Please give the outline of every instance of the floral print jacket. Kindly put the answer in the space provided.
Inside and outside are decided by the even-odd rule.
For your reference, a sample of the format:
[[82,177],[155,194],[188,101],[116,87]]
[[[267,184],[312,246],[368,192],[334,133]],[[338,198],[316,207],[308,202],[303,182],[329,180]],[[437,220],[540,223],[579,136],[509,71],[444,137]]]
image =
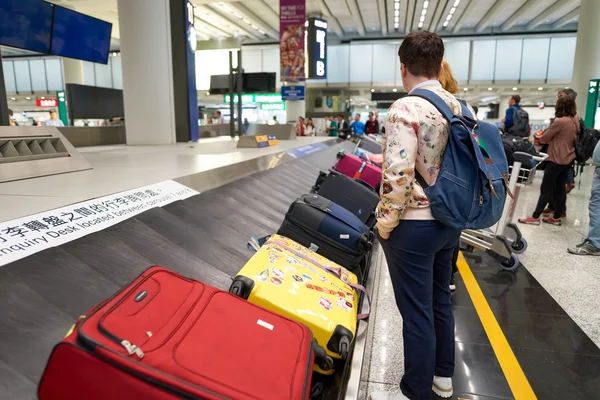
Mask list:
[[[377,209],[377,227],[380,232],[390,232],[399,224],[401,219],[433,220],[429,207],[429,202],[421,185],[415,180],[416,169],[429,185],[434,184],[437,178],[448,139],[448,123],[437,109],[425,99],[407,96],[396,101],[389,109],[385,123],[385,140],[383,146],[383,173],[380,194],[381,199]],[[438,81],[427,81],[414,88],[431,90],[441,97],[457,115],[461,115],[461,104],[452,94],[443,89]]]

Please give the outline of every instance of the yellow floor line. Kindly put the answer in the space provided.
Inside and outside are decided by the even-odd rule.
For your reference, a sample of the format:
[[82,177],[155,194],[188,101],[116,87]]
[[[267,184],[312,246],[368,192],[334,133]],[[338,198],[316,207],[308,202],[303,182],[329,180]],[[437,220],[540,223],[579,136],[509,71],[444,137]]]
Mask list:
[[537,398],[530,385],[496,319],[469,266],[461,252],[457,264],[460,273],[490,342],[504,374],[511,390],[516,400],[532,400]]

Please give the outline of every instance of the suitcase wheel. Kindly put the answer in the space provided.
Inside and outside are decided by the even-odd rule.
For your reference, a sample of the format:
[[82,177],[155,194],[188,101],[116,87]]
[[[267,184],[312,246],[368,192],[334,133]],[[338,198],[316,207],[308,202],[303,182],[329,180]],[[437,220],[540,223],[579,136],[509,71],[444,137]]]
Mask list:
[[343,158],[345,154],[344,151],[341,151],[337,153],[336,157],[339,159]]
[[339,324],[335,329],[333,334],[327,345],[327,349],[333,352],[341,355],[342,359],[346,360],[349,354],[350,350],[350,345],[353,339],[353,335],[351,331],[344,327]]
[[360,246],[363,250],[367,252],[371,251],[373,247],[372,240],[371,235],[372,237],[372,232],[368,235],[363,235],[360,240]]
[[234,280],[229,289],[230,293],[247,300],[249,296],[252,291],[255,284],[253,280],[247,277],[241,276],[235,276]]
[[310,398],[313,399],[317,399],[321,397],[323,395],[324,391],[324,383],[322,382],[317,382],[312,385],[310,393]]
[[334,369],[334,360],[327,354],[326,350],[317,343],[316,339],[313,340],[315,359],[315,363],[324,371],[328,371]]
[[317,193],[320,188],[321,187],[317,185],[313,185],[311,189],[311,193]]

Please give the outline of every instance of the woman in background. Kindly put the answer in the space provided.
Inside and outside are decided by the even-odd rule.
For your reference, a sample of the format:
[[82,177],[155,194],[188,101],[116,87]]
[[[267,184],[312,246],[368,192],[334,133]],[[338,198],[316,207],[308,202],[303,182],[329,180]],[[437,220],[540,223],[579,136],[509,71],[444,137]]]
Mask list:
[[313,121],[312,118],[307,118],[306,124],[305,135],[306,136],[315,136],[316,134],[316,129]]
[[302,117],[298,117],[298,121],[296,124],[296,136],[305,136],[305,127],[304,118]]

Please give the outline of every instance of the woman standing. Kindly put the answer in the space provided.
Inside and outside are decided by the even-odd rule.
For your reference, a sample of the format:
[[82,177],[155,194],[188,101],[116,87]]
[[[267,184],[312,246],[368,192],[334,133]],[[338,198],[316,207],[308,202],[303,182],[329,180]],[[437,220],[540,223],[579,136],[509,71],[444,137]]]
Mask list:
[[296,125],[296,136],[305,136],[305,126],[303,117],[298,117],[298,121]]
[[308,118],[306,123],[305,136],[315,136],[316,134],[316,129],[313,121],[312,118]]
[[548,204],[553,200],[556,207],[552,216],[542,219],[543,222],[559,226],[563,223],[561,218],[566,206],[566,185],[573,160],[575,159],[575,141],[580,128],[580,120],[576,117],[577,113],[575,100],[567,96],[558,98],[555,108],[556,119],[545,132],[540,139],[540,143],[548,145],[548,153],[547,164],[540,190],[540,194],[536,208],[531,217],[519,219],[519,223],[536,225],[540,225],[540,217]]

